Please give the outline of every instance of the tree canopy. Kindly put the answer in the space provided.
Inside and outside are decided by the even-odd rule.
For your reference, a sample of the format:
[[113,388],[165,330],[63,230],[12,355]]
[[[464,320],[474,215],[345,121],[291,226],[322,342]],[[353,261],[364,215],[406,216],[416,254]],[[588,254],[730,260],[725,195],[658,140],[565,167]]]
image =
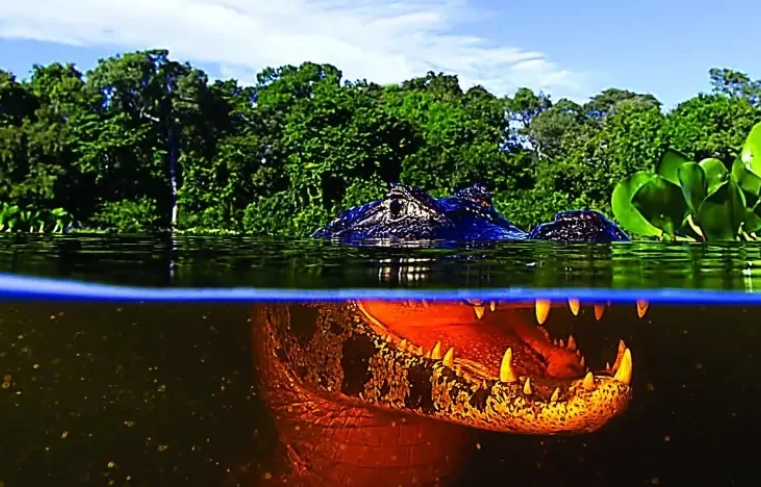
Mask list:
[[477,182],[486,183],[494,192],[495,207],[520,226],[529,227],[565,209],[587,208],[610,212],[611,194],[616,183],[634,172],[651,167],[668,146],[696,159],[715,157],[729,165],[751,127],[761,120],[761,82],[728,68],[709,70],[710,90],[684,102],[666,114],[655,96],[613,88],[604,90],[582,105],[522,88],[512,96],[499,97],[478,86],[463,91],[456,76],[432,73],[399,84],[383,86],[364,80],[346,81],[337,67],[314,63],[265,69],[249,82],[211,80],[203,70],[172,60],[165,49],[126,53],[102,60],[86,74],[71,64],[36,65],[26,80],[0,70],[0,204],[35,211],[65,211],[84,226],[129,231],[165,228],[238,231],[270,235],[304,236],[344,209],[382,196],[391,181],[417,185],[438,196]]

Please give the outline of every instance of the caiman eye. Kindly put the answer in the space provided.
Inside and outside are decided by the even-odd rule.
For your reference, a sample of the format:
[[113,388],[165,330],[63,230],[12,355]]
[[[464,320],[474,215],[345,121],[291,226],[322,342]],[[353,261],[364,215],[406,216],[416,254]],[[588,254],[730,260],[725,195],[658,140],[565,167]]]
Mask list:
[[402,211],[404,205],[401,201],[397,199],[393,199],[392,201],[391,199],[389,206],[389,210],[392,216],[394,217],[398,217]]

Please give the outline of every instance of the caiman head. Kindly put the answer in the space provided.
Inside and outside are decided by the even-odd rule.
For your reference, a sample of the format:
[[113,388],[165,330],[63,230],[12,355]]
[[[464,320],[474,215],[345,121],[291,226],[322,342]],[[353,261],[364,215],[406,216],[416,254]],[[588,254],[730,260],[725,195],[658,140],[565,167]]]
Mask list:
[[623,241],[630,241],[630,237],[625,232],[599,212],[588,210],[572,210],[556,214],[551,222],[543,223],[538,225],[532,229],[528,236],[529,239],[573,242],[605,243]]
[[[554,342],[546,329],[532,322],[544,323],[551,307],[549,302],[537,301],[531,314],[525,305],[498,302],[388,301],[359,300],[345,304],[293,305],[288,322],[283,317],[259,320],[276,324],[270,331],[277,344],[271,356],[291,372],[289,382],[335,403],[350,407],[370,408],[403,415],[425,417],[481,430],[536,435],[578,434],[596,431],[625,410],[631,398],[632,355],[622,340],[613,366],[597,372],[590,372],[573,336]],[[571,309],[577,314],[579,305],[572,302]],[[640,304],[641,317],[647,306]],[[297,309],[312,309],[309,313]]]
[[456,192],[453,196],[442,198],[439,202],[447,217],[454,223],[457,233],[454,239],[475,240],[517,240],[526,238],[527,234],[497,212],[493,205],[490,191],[482,184],[476,184]]
[[525,239],[526,234],[503,217],[493,208],[489,191],[483,185],[477,184],[459,191],[452,196],[437,200],[421,189],[404,185],[392,185],[385,198],[352,208],[340,214],[334,221],[314,232],[312,237],[352,240],[377,239],[438,240],[482,240]]
[[494,208],[489,190],[483,184],[477,184],[458,191],[454,195],[439,199],[434,198],[421,189],[409,185],[392,185],[385,198],[358,206],[345,211],[329,224],[315,231],[311,236],[319,238],[331,238],[347,241],[355,241],[379,239],[418,241],[442,240],[447,241],[489,241],[530,239],[575,242],[605,243],[630,240],[627,234],[599,212],[587,210],[568,211],[556,214],[553,221],[541,224],[528,233],[515,226]]
[[319,238],[335,238],[343,240],[377,239],[386,238],[411,239],[434,239],[450,233],[454,226],[452,221],[447,218],[437,200],[422,190],[408,185],[392,185],[384,199],[374,201],[346,210],[326,226],[315,231],[311,236]]

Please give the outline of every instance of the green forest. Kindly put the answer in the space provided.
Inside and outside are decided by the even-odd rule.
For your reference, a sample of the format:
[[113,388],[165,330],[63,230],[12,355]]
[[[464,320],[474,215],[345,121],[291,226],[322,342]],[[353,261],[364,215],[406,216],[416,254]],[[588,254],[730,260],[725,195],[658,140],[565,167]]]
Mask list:
[[614,88],[604,90],[581,105],[523,88],[511,96],[499,97],[478,86],[463,91],[456,76],[432,73],[399,84],[382,86],[366,80],[344,80],[338,66],[309,63],[265,69],[252,80],[211,80],[201,69],[172,60],[165,49],[126,53],[99,61],[93,70],[84,73],[71,64],[36,65],[27,77],[0,70],[0,187],[1,225],[6,225],[10,214],[46,231],[74,223],[76,228],[130,232],[173,228],[190,232],[243,232],[261,235],[305,236],[334,217],[340,210],[383,196],[390,181],[416,185],[438,197],[479,181],[493,189],[495,208],[525,229],[563,210],[588,208],[610,213],[611,194],[616,183],[638,170],[650,170],[668,146],[695,160],[713,157],[730,164],[754,124],[761,121],[761,82],[729,68],[707,69],[706,90],[667,112],[653,95]]

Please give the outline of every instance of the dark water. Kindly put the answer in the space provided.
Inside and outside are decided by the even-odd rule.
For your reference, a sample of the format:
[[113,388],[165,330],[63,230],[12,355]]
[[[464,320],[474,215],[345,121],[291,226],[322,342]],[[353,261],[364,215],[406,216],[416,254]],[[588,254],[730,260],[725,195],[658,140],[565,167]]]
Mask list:
[[[295,478],[282,476],[291,464],[267,396],[252,344],[258,324],[251,311],[273,303],[144,303],[136,302],[16,301],[5,299],[0,305],[0,486],[244,486],[299,485]],[[560,437],[526,436],[468,429],[468,443],[462,448],[459,475],[451,485],[590,486],[687,485],[756,485],[758,476],[754,446],[761,434],[758,406],[761,395],[761,342],[758,335],[761,306],[652,304],[644,317],[638,319],[634,304],[615,303],[597,320],[590,304],[584,303],[577,317],[561,302],[544,324],[554,338],[573,334],[592,371],[614,360],[619,338],[631,349],[633,397],[626,411],[592,434]],[[622,288],[654,288],[661,287],[752,291],[757,282],[758,246],[722,247],[637,245],[622,247],[501,246],[495,249],[349,249],[320,243],[268,244],[240,239],[185,239],[174,244],[160,238],[7,239],[0,241],[0,271],[119,284],[154,286],[239,286],[319,288],[420,286],[425,288],[523,286]],[[416,485],[390,481],[381,468],[358,485]],[[319,435],[316,444],[343,449],[337,439]],[[534,325],[532,309],[516,311]],[[401,260],[437,256],[424,264]],[[280,303],[281,310],[303,306]],[[384,267],[395,269],[385,280]]]

